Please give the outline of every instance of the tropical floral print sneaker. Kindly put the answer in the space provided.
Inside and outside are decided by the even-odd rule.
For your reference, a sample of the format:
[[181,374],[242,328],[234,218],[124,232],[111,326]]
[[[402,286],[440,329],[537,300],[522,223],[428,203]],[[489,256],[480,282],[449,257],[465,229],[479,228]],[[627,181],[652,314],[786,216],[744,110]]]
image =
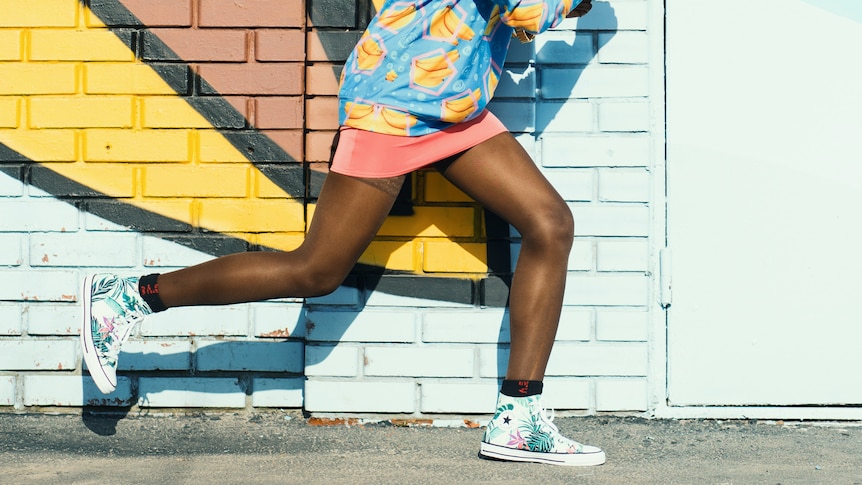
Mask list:
[[94,381],[101,392],[108,394],[114,391],[117,383],[116,374],[119,350],[121,346],[128,338],[132,331],[151,311],[138,292],[138,278],[122,278],[116,275],[106,274],[86,276],[83,285],[83,301],[84,311],[81,336],[84,360]]
[[599,448],[578,443],[563,436],[553,422],[553,417],[548,415],[541,403],[541,395],[525,397],[512,397],[500,394],[496,413],[487,426],[480,450],[480,455],[491,459],[532,462],[570,466],[583,466],[602,465],[606,460],[605,453]]

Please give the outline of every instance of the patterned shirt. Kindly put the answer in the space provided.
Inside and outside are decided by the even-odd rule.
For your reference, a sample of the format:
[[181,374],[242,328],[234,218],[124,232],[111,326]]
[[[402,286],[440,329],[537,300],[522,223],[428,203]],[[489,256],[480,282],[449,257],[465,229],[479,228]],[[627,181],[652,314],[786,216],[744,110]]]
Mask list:
[[368,131],[405,136],[417,136],[432,133],[479,115],[492,97],[499,80],[513,30],[519,28],[531,33],[539,33],[559,24],[572,8],[574,0],[386,0],[347,60],[342,73],[339,95],[340,124]]

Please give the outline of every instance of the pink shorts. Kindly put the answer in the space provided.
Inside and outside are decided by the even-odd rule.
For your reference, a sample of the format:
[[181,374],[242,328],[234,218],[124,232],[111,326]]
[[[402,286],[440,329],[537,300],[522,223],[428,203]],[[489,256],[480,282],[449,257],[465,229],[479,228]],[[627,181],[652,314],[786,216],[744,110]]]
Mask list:
[[347,127],[341,127],[330,170],[343,175],[366,178],[383,178],[403,175],[445,159],[471,148],[508,129],[491,113],[485,109],[476,119],[454,125],[441,131],[426,135],[413,137],[383,134]]

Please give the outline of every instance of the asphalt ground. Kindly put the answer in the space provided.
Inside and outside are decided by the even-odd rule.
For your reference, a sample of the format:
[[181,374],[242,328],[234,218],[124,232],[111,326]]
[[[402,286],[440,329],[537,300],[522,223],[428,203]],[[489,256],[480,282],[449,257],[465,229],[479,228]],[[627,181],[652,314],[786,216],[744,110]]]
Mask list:
[[0,414],[0,482],[7,484],[160,484],[481,484],[485,483],[692,484],[862,484],[862,423],[828,423],[686,420],[652,420],[630,417],[566,417],[554,421],[567,436],[605,448],[609,459],[605,465],[585,468],[489,461],[478,458],[477,453],[483,430],[479,428],[400,426],[388,421],[320,426],[296,412],[277,412],[262,414],[236,413],[133,415],[117,416],[101,415]]

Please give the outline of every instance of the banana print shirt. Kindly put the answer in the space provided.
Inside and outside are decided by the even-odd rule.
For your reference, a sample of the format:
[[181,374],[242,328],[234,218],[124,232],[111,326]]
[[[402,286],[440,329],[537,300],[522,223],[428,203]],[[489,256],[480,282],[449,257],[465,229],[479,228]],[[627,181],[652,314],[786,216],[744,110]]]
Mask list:
[[539,33],[559,24],[573,7],[573,0],[386,0],[346,62],[342,74],[339,94],[340,124],[368,131],[405,136],[417,136],[432,133],[479,115],[492,97],[498,82],[514,28],[521,28],[532,33]]

